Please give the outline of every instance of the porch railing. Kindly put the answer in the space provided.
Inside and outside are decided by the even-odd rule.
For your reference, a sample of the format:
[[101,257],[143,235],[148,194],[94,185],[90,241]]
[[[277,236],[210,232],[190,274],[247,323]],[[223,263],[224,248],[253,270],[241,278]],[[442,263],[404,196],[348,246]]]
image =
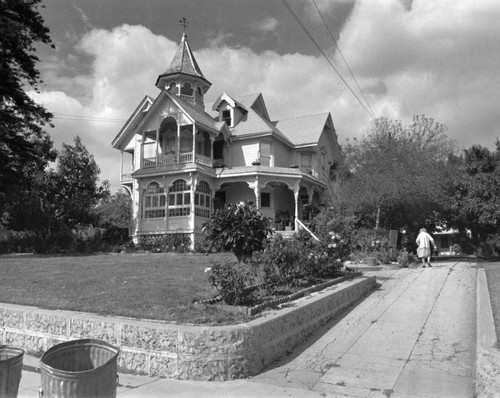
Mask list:
[[316,241],[320,241],[320,239],[304,224],[297,218],[295,219],[296,225],[296,230],[303,229],[309,233]]
[[179,154],[179,162],[177,162],[176,154],[159,155],[156,157],[143,158],[143,168],[152,168],[156,167],[173,165],[178,164],[182,164],[195,162],[206,166],[213,167],[213,160],[206,156],[199,154],[193,156],[193,152],[187,152]]
[[213,160],[210,158],[206,156],[200,154],[196,154],[195,160],[196,158],[196,163],[198,163],[211,167],[213,166]]
[[186,152],[184,153],[180,153],[179,162],[180,163],[189,163],[193,162],[193,153],[191,152]]

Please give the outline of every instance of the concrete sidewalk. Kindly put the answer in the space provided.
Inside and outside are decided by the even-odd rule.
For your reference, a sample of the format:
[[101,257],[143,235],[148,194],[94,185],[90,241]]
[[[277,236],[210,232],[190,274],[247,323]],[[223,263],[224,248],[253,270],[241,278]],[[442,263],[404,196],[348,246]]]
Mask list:
[[[375,273],[380,284],[379,288],[349,311],[341,315],[319,330],[302,346],[274,367],[251,379],[226,382],[193,382],[120,374],[117,397],[377,397],[471,397],[475,395],[477,331],[476,320],[480,318],[491,324],[491,317],[476,317],[477,302],[476,293],[484,299],[484,283],[477,283],[478,269],[474,263],[464,262],[435,263],[433,268],[405,268],[377,267]],[[40,383],[39,360],[25,355],[25,364],[18,397],[37,397]]]

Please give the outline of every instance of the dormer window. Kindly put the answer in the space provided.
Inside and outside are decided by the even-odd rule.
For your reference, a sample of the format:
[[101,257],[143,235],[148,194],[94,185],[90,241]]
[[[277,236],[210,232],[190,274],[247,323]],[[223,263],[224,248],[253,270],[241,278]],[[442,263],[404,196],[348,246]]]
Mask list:
[[223,110],[222,113],[222,121],[225,121],[228,126],[231,126],[232,124],[231,111],[229,110]]

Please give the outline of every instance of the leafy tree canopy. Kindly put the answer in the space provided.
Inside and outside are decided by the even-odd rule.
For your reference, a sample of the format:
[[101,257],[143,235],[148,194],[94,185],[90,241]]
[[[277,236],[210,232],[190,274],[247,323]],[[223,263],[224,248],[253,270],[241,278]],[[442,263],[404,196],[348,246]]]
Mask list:
[[37,91],[39,86],[42,82],[39,72],[36,68],[36,64],[39,60],[35,54],[35,43],[42,43],[53,46],[49,34],[49,29],[44,25],[44,21],[38,10],[40,0],[0,0],[0,165],[0,210],[5,203],[10,200],[6,197],[10,194],[17,195],[17,189],[20,179],[27,177],[26,166],[35,162],[37,168],[43,168],[56,157],[52,142],[48,134],[43,130],[43,126],[50,122],[52,115],[42,106],[35,103],[25,90],[30,89]]
[[359,141],[344,148],[344,162],[337,172],[332,191],[336,193],[335,205],[353,210],[363,217],[373,220],[375,214],[375,227],[378,228],[381,221],[386,227],[395,228],[406,227],[415,222],[423,224],[429,220],[445,199],[445,187],[449,172],[448,161],[454,150],[454,144],[445,136],[446,127],[425,116],[415,116],[411,124],[404,126],[401,121],[382,118],[376,120],[371,131]]
[[496,151],[491,151],[487,148],[475,145],[468,149],[464,150],[462,157],[457,159],[460,169],[451,185],[450,194],[451,199],[450,213],[450,220],[452,225],[461,229],[467,228],[471,230],[474,243],[485,242],[489,233],[500,233],[500,141],[496,140]]
[[57,186],[57,190],[55,194],[55,200],[58,205],[57,217],[69,228],[75,228],[80,225],[90,225],[95,221],[94,216],[93,209],[98,203],[100,199],[109,196],[109,184],[106,180],[102,186],[98,186],[98,182],[100,170],[92,155],[82,143],[80,137],[76,136],[74,140],[74,146],[64,144],[58,158],[58,165],[56,170]]
[[99,220],[99,226],[106,228],[114,227],[117,228],[129,228],[131,217],[131,211],[132,201],[130,195],[122,191],[118,191],[99,203],[96,208],[96,213]]

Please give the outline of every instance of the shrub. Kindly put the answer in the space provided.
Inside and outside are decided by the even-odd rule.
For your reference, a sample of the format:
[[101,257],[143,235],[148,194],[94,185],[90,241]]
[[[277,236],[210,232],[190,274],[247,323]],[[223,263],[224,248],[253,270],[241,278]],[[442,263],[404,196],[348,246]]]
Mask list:
[[247,267],[237,262],[232,262],[228,261],[224,262],[212,261],[211,264],[209,278],[211,284],[218,292],[226,304],[231,305],[243,305],[247,303],[252,292],[248,288],[252,283],[253,279],[250,274]]
[[303,245],[292,239],[285,239],[280,235],[276,235],[269,243],[263,252],[254,254],[250,263],[257,267],[259,263],[263,268],[263,281],[269,290],[281,285],[290,285],[295,286],[299,284],[299,281],[305,277],[305,266],[304,262],[306,258]]
[[210,220],[203,225],[203,229],[206,234],[208,239],[213,247],[220,251],[223,250],[227,251],[232,250],[240,262],[245,261],[250,258],[253,252],[262,250],[266,243],[268,237],[272,232],[270,225],[270,220],[262,215],[255,207],[248,204],[241,204],[239,205],[230,205],[224,208],[217,210]]
[[189,252],[190,248],[190,238],[187,234],[177,233],[172,234],[167,234],[155,239],[145,239],[141,242],[139,250],[141,249],[155,253],[184,253]]

